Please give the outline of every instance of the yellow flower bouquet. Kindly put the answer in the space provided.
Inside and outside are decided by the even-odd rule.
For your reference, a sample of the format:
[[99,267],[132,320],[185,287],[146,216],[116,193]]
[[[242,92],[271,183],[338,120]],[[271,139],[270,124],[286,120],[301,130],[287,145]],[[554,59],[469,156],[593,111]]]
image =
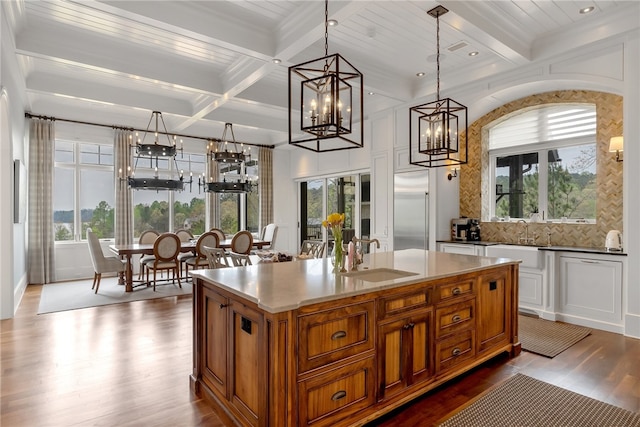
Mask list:
[[334,272],[346,271],[343,264],[344,262],[342,235],[342,228],[344,224],[345,214],[336,213],[332,213],[321,223],[324,227],[330,230],[334,238],[334,246],[331,259],[334,267]]

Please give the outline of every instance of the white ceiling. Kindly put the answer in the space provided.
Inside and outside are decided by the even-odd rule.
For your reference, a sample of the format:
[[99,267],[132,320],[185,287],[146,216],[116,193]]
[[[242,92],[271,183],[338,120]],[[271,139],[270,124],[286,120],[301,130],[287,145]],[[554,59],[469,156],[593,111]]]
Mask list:
[[[34,114],[145,129],[152,110],[161,110],[169,131],[207,137],[221,137],[225,122],[232,122],[238,140],[262,144],[285,145],[288,137],[287,84],[289,66],[324,56],[324,1],[236,0],[218,1],[2,1],[2,9],[15,37],[15,50],[28,94],[27,110]],[[339,53],[365,75],[365,116],[436,93],[436,20],[425,12],[440,4],[451,10],[440,19],[441,91],[445,92],[476,78],[485,77],[514,69],[630,30],[611,19],[627,10],[637,11],[632,1],[595,0],[407,1],[353,1],[329,1],[329,18],[338,20],[339,26],[329,28],[329,54]],[[595,5],[593,13],[582,15],[578,9]],[[272,58],[282,59],[282,64],[273,64]]]

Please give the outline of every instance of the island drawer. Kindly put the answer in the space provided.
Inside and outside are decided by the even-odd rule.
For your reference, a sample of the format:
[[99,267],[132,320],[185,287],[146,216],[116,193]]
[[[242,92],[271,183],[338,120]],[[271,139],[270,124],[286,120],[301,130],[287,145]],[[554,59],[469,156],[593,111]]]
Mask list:
[[383,319],[389,317],[415,309],[432,305],[432,299],[433,287],[429,286],[415,291],[393,296],[381,298],[378,301],[378,318]]
[[458,282],[438,285],[436,289],[436,297],[438,302],[451,302],[457,299],[462,299],[475,294],[475,279],[468,279]]
[[341,367],[327,373],[309,378],[299,383],[300,409],[299,418],[299,425],[325,426],[334,424],[337,420],[342,419],[375,403],[375,395],[374,358],[370,357]]
[[298,350],[299,372],[303,372],[335,362],[347,357],[356,355],[374,348],[374,301],[368,301],[361,303],[342,306],[319,312],[298,316]]
[[468,330],[455,335],[451,337],[436,342],[436,374],[437,374],[456,366],[475,356],[475,330]]
[[443,306],[439,306],[436,310],[435,318],[436,340],[445,336],[462,330],[475,328],[475,299],[471,299],[460,303]]

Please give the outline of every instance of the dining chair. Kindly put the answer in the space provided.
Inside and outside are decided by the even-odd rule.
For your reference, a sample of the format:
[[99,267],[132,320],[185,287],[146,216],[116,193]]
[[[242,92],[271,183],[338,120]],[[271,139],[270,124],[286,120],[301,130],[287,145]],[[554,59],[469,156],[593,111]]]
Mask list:
[[99,287],[102,273],[118,273],[121,281],[126,268],[125,262],[116,257],[111,256],[105,257],[98,238],[91,228],[87,228],[87,238],[89,250],[94,270],[94,277],[92,287],[97,295]]
[[211,247],[215,248],[219,247],[218,235],[214,232],[210,231],[202,234],[197,240],[195,248],[195,255],[192,256],[184,260],[185,272],[185,276],[188,277],[189,266],[192,266],[194,270],[199,268],[208,266],[207,256],[203,251],[203,247]]
[[208,264],[209,268],[213,269],[220,268],[225,268],[230,267],[227,257],[227,253],[223,248],[206,246],[202,246],[201,251],[205,254]]
[[224,232],[221,229],[217,228],[213,228],[209,231],[211,231],[217,234],[219,239],[219,242],[223,242],[226,238],[226,236]]
[[309,257],[318,258],[322,258],[324,254],[325,246],[326,246],[325,242],[317,240],[304,240],[301,245],[299,255],[305,255]]
[[237,253],[232,251],[228,253],[228,255],[231,260],[232,264],[234,267],[238,267],[252,265],[250,255],[243,253]]
[[153,252],[154,259],[147,262],[146,266],[147,282],[149,282],[149,270],[153,269],[153,289],[156,290],[157,276],[157,271],[173,270],[173,278],[172,282],[175,283],[176,277],[180,288],[181,288],[179,269],[179,262],[177,258],[181,248],[181,243],[179,237],[174,233],[167,232],[158,236],[154,243]]
[[231,244],[231,251],[240,254],[249,254],[253,245],[253,237],[251,233],[247,230],[243,230],[236,233],[232,239]]
[[[174,232],[180,239],[181,243],[185,243],[190,241],[195,238],[193,234],[190,230],[184,229],[179,229]],[[178,255],[178,259],[180,263],[180,267],[182,270],[182,266],[187,260],[195,255],[195,250],[188,252],[182,252]]]
[[[155,230],[147,230],[142,232],[138,240],[139,244],[153,244],[159,235],[159,233]],[[153,255],[141,255],[139,262],[139,271],[138,280],[142,279],[146,267],[146,263],[153,260]]]
[[278,229],[278,225],[271,223],[264,227],[264,232],[262,235],[261,240],[270,242],[269,246],[263,246],[262,249],[269,250],[274,248]]

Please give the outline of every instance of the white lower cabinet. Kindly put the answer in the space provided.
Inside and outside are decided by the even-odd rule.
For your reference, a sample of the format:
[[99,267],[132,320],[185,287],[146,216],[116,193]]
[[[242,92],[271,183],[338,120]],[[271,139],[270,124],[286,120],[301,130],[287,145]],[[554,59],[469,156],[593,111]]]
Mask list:
[[543,274],[541,270],[532,272],[526,271],[522,271],[525,269],[521,269],[519,273],[519,306],[522,308],[543,309]]
[[623,320],[622,293],[622,262],[597,258],[593,256],[586,257],[562,255],[559,259],[560,270],[559,275],[560,285],[558,289],[558,308],[561,315],[567,315],[574,321],[571,323],[580,323],[606,330],[617,331],[614,325],[621,325]]
[[484,256],[484,246],[471,244],[442,243],[439,243],[439,251],[441,252],[468,255]]

